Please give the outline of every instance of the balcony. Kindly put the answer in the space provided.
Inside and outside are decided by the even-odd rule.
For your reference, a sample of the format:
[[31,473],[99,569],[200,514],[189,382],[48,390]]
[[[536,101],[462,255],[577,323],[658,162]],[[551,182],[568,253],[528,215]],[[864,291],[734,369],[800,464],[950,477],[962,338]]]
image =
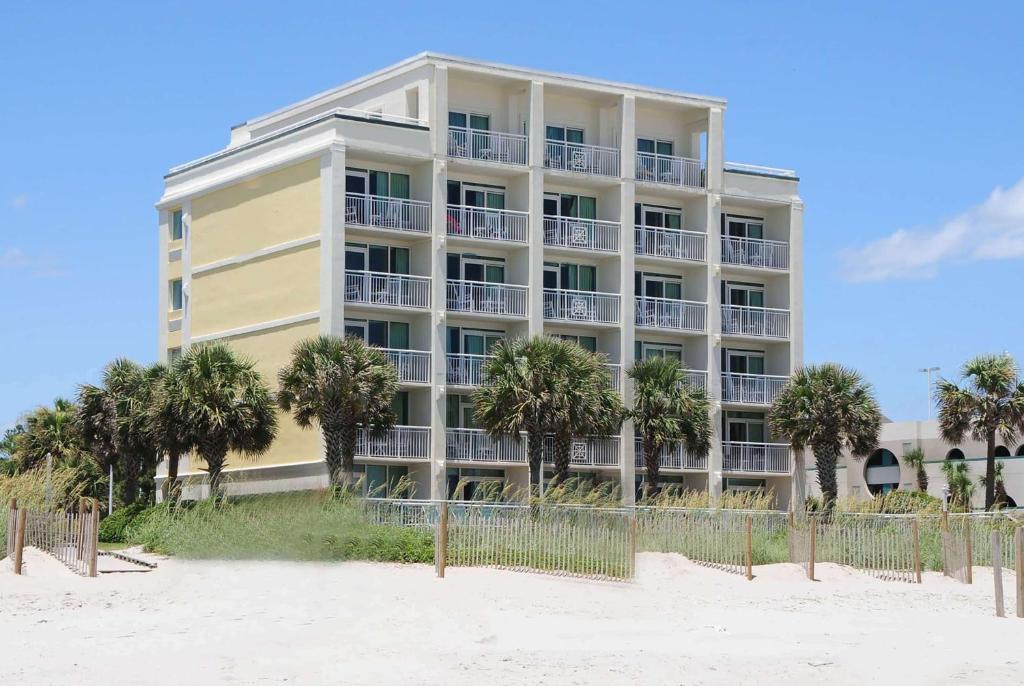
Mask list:
[[426,384],[430,383],[431,352],[427,351],[385,348],[381,350],[396,369],[400,383],[411,383]]
[[684,383],[694,389],[697,389],[707,393],[707,385],[708,373],[704,370],[683,369]]
[[544,245],[548,247],[556,247],[601,252],[615,253],[619,251],[620,224],[616,222],[568,217],[545,216],[543,220],[544,230]]
[[448,205],[447,210],[447,236],[488,240],[499,242],[528,243],[529,214],[527,212],[456,205]]
[[383,435],[378,437],[372,436],[365,428],[358,431],[354,456],[363,458],[413,460],[418,461],[430,459],[430,435],[431,431],[429,427],[407,426],[395,426]]
[[359,303],[373,306],[418,308],[425,309],[430,306],[430,277],[424,277],[378,272],[347,270],[345,274],[345,301],[349,303]]
[[758,473],[767,474],[789,474],[791,470],[791,453],[789,444],[738,442],[723,442],[723,471],[730,472]]
[[[597,438],[588,437],[573,439],[570,448],[570,466],[615,467],[619,466],[620,438]],[[550,464],[554,462],[554,436],[546,436],[544,442],[544,462]]]
[[524,286],[460,280],[447,280],[447,309],[451,312],[457,312],[498,316],[523,317],[527,316],[528,300],[528,288]]
[[672,229],[642,226],[635,226],[635,255],[640,256],[680,260],[686,260],[702,262],[706,261],[706,234],[699,232],[695,232]]
[[616,177],[620,176],[620,149],[584,144],[550,140],[545,140],[544,167],[550,169],[585,174]]
[[[659,461],[660,468],[665,469],[707,471],[707,457],[688,454],[684,445],[679,443],[670,451],[663,448]],[[642,470],[646,467],[641,437],[635,437],[635,467]]]
[[722,305],[722,333],[727,334],[767,338],[785,339],[789,337],[790,321],[790,310],[757,307],[728,305]]
[[610,377],[610,387],[615,390],[621,392],[622,388],[622,368],[620,364],[610,363],[606,363],[605,365]]
[[480,130],[448,126],[448,158],[465,159],[514,165],[528,165],[528,137],[524,135]]
[[706,315],[707,307],[706,303],[644,296],[635,298],[635,323],[636,327],[659,329],[702,332],[706,329]]
[[765,405],[771,405],[789,380],[787,376],[776,376],[752,374],[734,373],[722,373],[722,401],[742,404]]
[[489,356],[473,354],[446,354],[446,384],[454,386],[479,387],[482,383],[484,365]]
[[578,323],[619,324],[620,297],[618,294],[562,289],[545,289],[543,295],[545,320],[562,321]]
[[700,160],[661,154],[642,152],[636,152],[636,180],[673,186],[700,189],[705,188],[705,176],[703,164]]
[[449,428],[446,432],[446,455],[449,462],[470,462],[527,464],[527,445],[525,435],[517,442],[510,438],[492,438],[482,429],[473,429]]
[[345,197],[345,222],[349,225],[370,227],[419,234],[429,234],[431,230],[431,204],[428,202],[349,193]]
[[722,263],[741,266],[777,270],[789,270],[789,243],[778,241],[737,237],[722,237]]

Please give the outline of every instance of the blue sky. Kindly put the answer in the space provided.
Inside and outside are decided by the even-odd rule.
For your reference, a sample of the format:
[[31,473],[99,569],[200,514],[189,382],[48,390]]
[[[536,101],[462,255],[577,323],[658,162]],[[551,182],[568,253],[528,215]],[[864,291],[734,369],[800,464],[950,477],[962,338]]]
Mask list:
[[859,369],[875,385],[885,413],[896,419],[922,418],[927,410],[922,366],[938,366],[951,375],[970,354],[1006,350],[1024,361],[1021,320],[1006,288],[1017,281],[1024,249],[1024,167],[1022,3],[864,3],[825,10],[816,3],[535,3],[524,0],[498,15],[468,4],[331,3],[126,3],[122,5],[30,3],[0,11],[0,286],[4,326],[0,336],[0,428],[13,422],[22,412],[97,378],[103,365],[118,354],[151,362],[156,349],[156,214],[153,208],[166,168],[223,147],[230,126],[427,49],[446,53],[726,97],[726,159],[797,169],[805,203],[806,360],[838,360]]

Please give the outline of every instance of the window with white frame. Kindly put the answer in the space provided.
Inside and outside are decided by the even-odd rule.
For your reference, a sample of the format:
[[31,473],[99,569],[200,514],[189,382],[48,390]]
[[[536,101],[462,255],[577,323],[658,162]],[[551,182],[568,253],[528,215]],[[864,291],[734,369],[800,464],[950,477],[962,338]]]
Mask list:
[[170,230],[170,240],[174,241],[183,239],[184,224],[183,217],[183,210],[179,208],[174,210],[171,213]]
[[169,295],[170,307],[171,311],[180,311],[183,307],[183,285],[181,279],[175,279],[170,282],[170,291]]

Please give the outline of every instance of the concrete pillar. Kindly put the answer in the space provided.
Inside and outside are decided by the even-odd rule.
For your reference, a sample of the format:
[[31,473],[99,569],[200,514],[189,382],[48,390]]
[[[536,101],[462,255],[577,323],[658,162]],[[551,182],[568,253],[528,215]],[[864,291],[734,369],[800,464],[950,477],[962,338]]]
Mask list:
[[[181,331],[181,348],[183,353],[191,344],[191,316],[192,312],[191,301],[192,260],[191,255],[192,242],[191,221],[191,199],[182,202],[183,226],[182,277],[183,309]],[[166,282],[163,289],[167,290]],[[166,254],[162,259],[166,261]]]
[[529,220],[528,275],[529,297],[528,313],[529,317],[528,332],[530,336],[542,333],[544,329],[543,310],[543,272],[544,250],[543,207],[544,183],[543,153],[544,137],[544,91],[542,83],[534,81],[529,86],[529,197],[528,204]]
[[790,329],[791,335],[790,352],[792,372],[803,366],[803,321],[804,315],[803,292],[803,273],[804,269],[803,246],[803,212],[804,206],[801,200],[797,200],[791,205],[789,238],[790,250],[790,301],[789,306],[791,313]]
[[321,219],[320,242],[320,333],[343,337],[344,333],[345,257],[345,176],[346,154],[345,145],[338,140],[320,156]]
[[[621,111],[621,159],[620,218],[621,232],[620,237],[621,255],[620,260],[621,318],[619,359],[622,369],[622,386],[623,400],[629,408],[632,404],[633,383],[625,373],[633,363],[635,334],[634,303],[634,285],[635,261],[633,236],[634,228],[636,120],[636,104],[634,96],[623,96]],[[620,475],[622,486],[623,504],[630,505],[635,502],[635,442],[632,422],[628,421],[623,424],[620,451]]]
[[169,243],[171,214],[166,208],[158,211],[159,218],[158,225],[158,313],[157,352],[156,359],[163,363],[167,363],[168,331],[168,319],[167,314],[169,305],[168,266],[168,247]]
[[431,267],[431,345],[433,381],[430,393],[431,421],[431,480],[430,498],[435,499],[446,499],[446,326],[446,229],[447,145],[447,94],[448,72],[446,67],[436,66],[434,72],[430,105],[430,113],[434,161],[432,165],[432,214],[431,253],[433,257]]
[[721,247],[720,232],[721,196],[716,193],[707,193],[707,256],[708,260],[707,277],[707,297],[708,357],[707,361],[708,379],[708,394],[712,401],[712,441],[708,464],[708,489],[712,501],[716,501],[721,494],[723,485],[722,473],[723,463],[722,428],[723,416],[721,402],[722,395],[721,384],[721,355],[722,347],[721,324]]

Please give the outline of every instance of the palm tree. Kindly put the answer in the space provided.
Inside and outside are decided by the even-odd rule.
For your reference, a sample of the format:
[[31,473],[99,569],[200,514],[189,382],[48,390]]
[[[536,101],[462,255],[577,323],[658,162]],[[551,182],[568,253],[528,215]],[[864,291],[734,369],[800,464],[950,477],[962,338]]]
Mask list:
[[624,414],[624,409],[619,392],[612,388],[610,374],[601,356],[586,350],[575,343],[558,339],[559,346],[552,351],[558,356],[551,367],[560,373],[551,380],[558,384],[558,391],[552,396],[556,402],[555,414],[557,418],[553,435],[553,449],[554,479],[560,483],[569,478],[572,443],[574,437],[606,437],[620,432]]
[[87,384],[80,386],[78,396],[78,422],[86,448],[94,455],[101,467],[118,469],[123,479],[122,501],[127,505],[134,503],[139,495],[140,481],[155,469],[157,452],[150,433],[149,413],[153,392],[166,371],[162,365],[155,365],[147,368],[125,358],[118,358],[104,368],[102,386]]
[[962,460],[946,460],[942,466],[943,473],[946,478],[950,499],[953,504],[961,509],[970,510],[974,492],[974,483],[970,477],[968,465]]
[[[1005,507],[1007,502],[1007,493],[1005,488],[1004,471],[1004,462],[997,462],[995,470],[995,486],[994,488],[995,494],[994,507]],[[983,487],[987,487],[987,475],[981,475],[978,480],[979,484]]]
[[274,400],[268,387],[252,362],[238,355],[222,342],[191,346],[175,364],[175,373],[168,375],[164,390],[169,395],[173,413],[189,428],[182,443],[195,446],[198,456],[206,463],[211,497],[218,497],[222,471],[231,450],[248,457],[259,456],[268,450],[276,435],[277,419]]
[[51,456],[56,464],[76,464],[85,456],[82,435],[76,422],[77,406],[72,402],[63,398],[56,398],[52,408],[43,406],[34,410],[25,417],[24,432],[14,438],[14,448],[19,470],[30,470],[45,461],[47,455]]
[[919,491],[925,493],[927,492],[929,480],[924,468],[925,454],[920,448],[914,448],[904,454],[904,460],[908,465],[916,470],[916,475]]
[[632,419],[635,433],[640,437],[644,455],[648,497],[657,495],[662,450],[671,450],[681,442],[689,453],[699,456],[706,455],[710,449],[713,430],[710,414],[710,403],[704,391],[687,384],[683,368],[677,360],[656,357],[637,361],[627,373],[634,382],[634,402],[628,416]]
[[990,509],[995,502],[995,451],[997,434],[1007,443],[1012,443],[1024,426],[1024,385],[1020,380],[1016,363],[1008,354],[979,356],[966,362],[961,371],[963,386],[944,379],[938,381],[936,391],[939,426],[943,440],[952,444],[958,444],[967,436],[987,444],[985,495],[985,508]]
[[283,410],[292,412],[296,423],[304,429],[319,424],[326,447],[325,458],[332,486],[348,488],[353,482],[354,457],[359,431],[364,429],[372,437],[381,437],[395,425],[393,401],[398,388],[398,373],[382,351],[354,337],[343,338],[323,335],[301,341],[293,351],[290,363],[279,372],[278,403]]
[[560,365],[566,364],[565,341],[546,336],[535,336],[531,338],[506,339],[494,345],[482,370],[486,383],[474,393],[474,420],[494,438],[509,437],[518,442],[524,432],[527,436],[527,449],[531,480],[539,488],[542,481],[543,442],[545,435],[556,431],[560,394],[564,393],[566,375]]
[[807,366],[795,372],[782,392],[778,395],[769,412],[769,426],[774,433],[790,442],[795,450],[810,448],[815,457],[817,476],[826,512],[830,511],[838,495],[836,473],[838,460],[844,449],[848,448],[854,457],[864,458],[877,447],[881,424],[881,413],[871,387],[856,371],[834,363]]
[[158,454],[165,456],[167,463],[167,475],[161,489],[164,501],[176,498],[176,484],[181,457],[196,447],[186,418],[177,414],[179,407],[174,401],[173,390],[178,380],[170,378],[180,373],[179,364],[172,364],[164,372],[157,382],[153,392],[148,412],[150,438]]

